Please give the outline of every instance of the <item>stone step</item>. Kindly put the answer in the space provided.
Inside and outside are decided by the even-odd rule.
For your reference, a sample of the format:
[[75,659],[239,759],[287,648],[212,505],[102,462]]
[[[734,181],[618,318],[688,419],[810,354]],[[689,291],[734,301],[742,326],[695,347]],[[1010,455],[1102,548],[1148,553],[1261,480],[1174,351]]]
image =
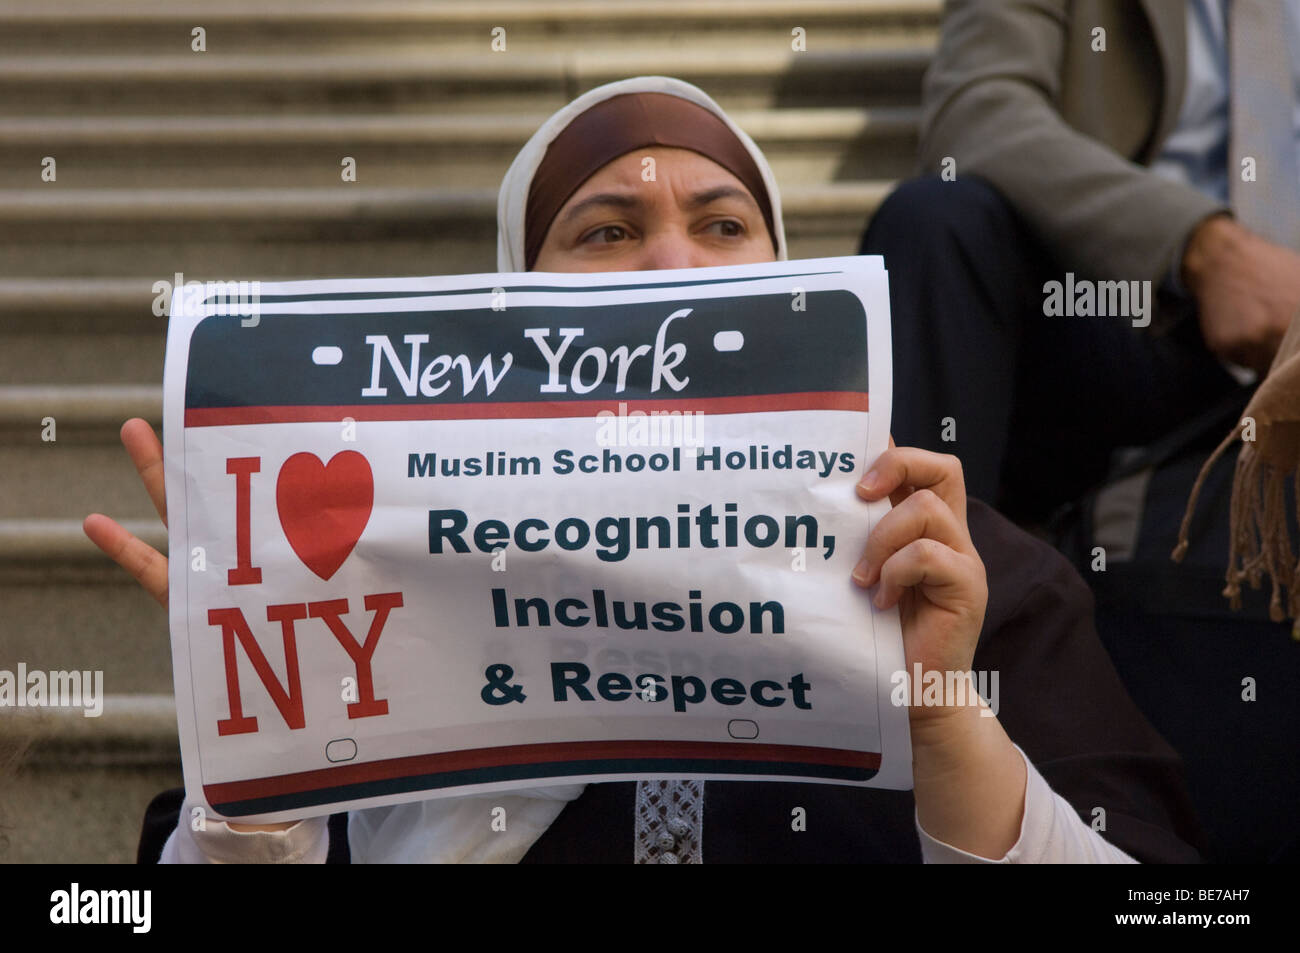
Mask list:
[[[0,117],[0,189],[53,190],[56,186],[41,180],[42,158],[49,155],[57,160],[57,188],[333,187],[342,184],[342,157],[354,158],[357,185],[495,188],[520,147],[548,116],[544,113],[501,116],[415,114],[389,115]],[[738,111],[731,116],[760,145],[780,182],[811,183],[900,177],[910,171],[916,154],[919,109],[907,107]]]
[[[0,278],[109,277],[144,273],[168,280],[178,271],[195,280],[263,279],[304,275],[323,277],[476,273],[495,270],[496,190],[385,189],[356,184],[325,189],[211,190],[0,190]],[[799,186],[781,190],[791,259],[854,254],[863,227],[892,184],[886,180]]]
[[489,47],[494,26],[505,28],[506,52],[541,46],[611,44],[628,40],[661,44],[723,39],[734,45],[779,39],[789,46],[794,26],[803,27],[808,49],[878,44],[899,36],[911,38],[933,35],[940,8],[939,0],[819,0],[794,5],[784,0],[626,0],[613,4],[600,0],[535,0],[520,2],[377,2],[358,4],[345,0],[314,0],[310,2],[169,2],[70,2],[54,0],[36,4],[10,1],[0,4],[0,53],[17,54],[37,50],[83,54],[105,49],[134,52],[191,51],[193,28],[202,26],[207,53],[234,50],[279,53],[286,47],[317,52],[364,49],[395,50]]
[[[50,279],[0,278],[0,380],[9,386],[32,386],[62,380],[72,369],[77,385],[146,383],[156,385],[162,380],[166,309],[153,314],[155,301],[167,302],[168,297],[153,290],[154,278],[56,278]],[[19,426],[29,426],[31,419],[23,417]]]
[[232,114],[312,111],[332,115],[437,111],[441,114],[491,114],[553,111],[587,89],[622,78],[648,74],[673,76],[698,85],[727,109],[915,105],[933,44],[796,53],[779,44],[773,49],[731,46],[724,41],[720,49],[704,52],[673,45],[642,49],[615,43],[566,52],[412,54],[396,52],[262,55],[233,53],[92,54],[83,56],[35,55],[0,58],[0,113],[17,116],[165,114]]
[[[7,578],[34,578],[26,569],[39,570],[51,578],[94,578],[100,562],[108,558],[83,534],[81,519],[79,515],[77,519],[0,517],[0,563]],[[146,495],[146,503],[152,517],[122,518],[118,520],[124,527],[147,543],[165,554],[167,550],[166,530],[153,512]],[[125,459],[125,450],[118,450]]]
[[[33,670],[102,670],[107,693],[171,692],[173,684],[167,615],[160,605],[139,587],[135,580],[85,539],[80,520],[17,521],[0,519],[0,596],[6,609],[0,622],[0,667],[13,671],[20,660]],[[165,553],[165,533],[156,517],[151,520],[122,520],[128,529]],[[7,714],[0,710],[0,723]]]
[[4,493],[0,495],[0,562],[12,570],[35,562],[43,566],[100,558],[81,530],[80,520],[91,512],[104,512],[118,519],[135,518],[145,521],[142,530],[157,536],[156,514],[119,439],[121,424],[132,417],[144,417],[161,430],[162,390],[158,383],[150,385],[61,385],[0,387],[0,472],[4,473]]
[[[76,517],[74,539],[80,535],[80,518],[94,511],[118,517],[155,518],[152,505],[126,452],[121,446],[116,433],[133,414],[116,417],[97,430],[79,433],[58,424],[57,440],[34,446],[30,441],[19,442],[10,432],[5,434],[5,444],[0,449],[0,466],[5,470],[4,493],[0,495],[0,519],[48,519]],[[45,536],[13,537],[7,544],[0,529],[0,546],[17,544],[21,537],[34,546]],[[29,432],[39,433],[41,417],[36,419]],[[56,547],[51,553],[64,554],[66,550]],[[98,551],[86,550],[88,556]],[[53,413],[55,421],[63,419]]]
[[51,416],[61,421],[56,428],[68,431],[87,431],[105,435],[115,422],[137,415],[155,421],[161,421],[162,391],[160,382],[142,385],[84,386],[73,384],[53,384],[42,386],[0,386],[0,430],[10,445],[45,443],[38,434],[29,434],[30,442],[20,434],[40,427],[40,417]]
[[[140,295],[143,304],[140,310],[148,321],[136,313],[113,317],[124,325],[149,324],[148,333],[61,333],[57,326],[28,333],[15,333],[21,321],[32,327],[36,322],[35,314],[17,318],[0,335],[0,379],[12,386],[37,386],[62,379],[74,368],[77,385],[108,385],[163,380],[166,317],[153,317],[150,311],[153,295]],[[75,328],[80,312],[62,316]],[[93,299],[85,302],[86,313],[95,313],[96,305]],[[28,418],[22,426],[32,424]]]
[[[110,766],[180,764],[175,699],[171,693],[123,692],[110,690],[106,671],[103,676],[104,695],[94,702],[101,709],[98,715],[86,715],[91,709],[89,700],[82,701],[82,707],[7,708],[0,720],[0,743],[22,739],[30,746],[23,762],[29,765],[66,761],[74,754],[85,765]],[[71,666],[50,667],[26,661],[27,671],[72,671]],[[16,666],[7,662],[2,667],[16,674]],[[85,661],[77,671],[93,671]]]

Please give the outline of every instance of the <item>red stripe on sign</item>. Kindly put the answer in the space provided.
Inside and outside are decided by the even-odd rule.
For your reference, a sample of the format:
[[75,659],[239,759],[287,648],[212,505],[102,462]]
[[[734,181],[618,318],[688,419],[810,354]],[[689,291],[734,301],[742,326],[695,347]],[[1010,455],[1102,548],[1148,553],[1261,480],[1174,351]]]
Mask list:
[[390,759],[204,786],[209,803],[228,803],[381,780],[514,765],[569,761],[594,761],[621,758],[688,758],[721,760],[787,762],[840,766],[878,770],[882,759],[879,753],[788,745],[674,741],[601,741],[595,742],[547,743],[476,749]]
[[270,406],[189,408],[185,411],[185,427],[223,426],[294,422],[336,422],[344,417],[373,421],[593,417],[602,411],[617,415],[638,412],[645,413],[700,412],[710,414],[728,414],[775,411],[832,410],[864,412],[868,411],[868,394],[859,392],[805,392],[712,398],[615,401],[519,402],[445,404],[399,404]]

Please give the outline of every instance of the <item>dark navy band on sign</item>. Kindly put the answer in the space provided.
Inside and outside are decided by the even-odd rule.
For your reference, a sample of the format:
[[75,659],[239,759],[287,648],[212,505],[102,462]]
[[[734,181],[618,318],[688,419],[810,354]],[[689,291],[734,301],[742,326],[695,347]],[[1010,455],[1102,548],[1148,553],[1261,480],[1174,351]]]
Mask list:
[[[776,776],[821,779],[827,782],[858,783],[870,780],[880,770],[881,754],[807,746],[675,741],[609,741],[541,744],[452,752],[330,767],[287,775],[204,786],[208,802],[223,815],[234,816],[268,813],[354,799],[488,783],[590,774],[641,776],[648,774],[708,774],[716,776]],[[513,764],[492,763],[513,759]]]
[[[212,408],[405,406],[473,404],[571,403],[693,400],[825,393],[827,382],[837,381],[837,393],[868,394],[867,320],[859,298],[846,290],[807,291],[804,311],[792,310],[790,294],[775,294],[570,307],[514,306],[502,311],[483,309],[325,314],[262,314],[256,326],[245,326],[237,315],[204,318],[192,332],[185,395],[186,411]],[[655,346],[656,336],[669,316],[688,308],[690,313],[667,324],[663,340],[685,346],[685,355],[673,373],[687,385],[679,391],[663,384],[652,393],[652,353],[633,361],[622,391],[612,371],[591,391],[543,392],[551,372],[538,344],[523,333],[528,329],[549,329],[552,350],[561,346],[560,328],[582,327],[564,356],[565,378],[574,361],[588,348],[600,347],[610,354],[619,347]],[[411,366],[412,348],[403,339],[412,334],[429,336],[414,360],[416,377],[440,355],[465,356],[476,371],[490,354],[493,375],[498,375],[508,352],[512,363],[489,395],[482,376],[468,393],[462,392],[460,372],[442,378],[454,383],[437,396],[404,392],[387,356],[376,358],[377,347],[366,338],[386,337],[405,374]],[[717,350],[716,334],[741,331],[744,341],[739,350]],[[314,364],[312,354],[317,347],[338,348],[342,358],[334,364]],[[378,360],[384,396],[365,396]]]

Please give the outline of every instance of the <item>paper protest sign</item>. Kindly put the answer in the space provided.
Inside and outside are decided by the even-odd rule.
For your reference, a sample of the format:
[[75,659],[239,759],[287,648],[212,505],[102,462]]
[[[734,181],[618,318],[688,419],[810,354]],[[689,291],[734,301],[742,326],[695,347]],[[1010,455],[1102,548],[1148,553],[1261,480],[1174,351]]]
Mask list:
[[906,709],[889,704],[890,674],[904,668],[897,611],[878,612],[850,577],[868,534],[889,503],[865,504],[853,491],[866,466],[887,446],[891,381],[887,279],[879,258],[847,257],[716,268],[608,274],[529,273],[262,284],[238,303],[217,294],[174,298],[167,349],[164,436],[170,548],[170,620],[180,736],[188,798],[219,816],[270,821],[435,797],[586,781],[674,777],[788,780],[909,788],[911,783]]

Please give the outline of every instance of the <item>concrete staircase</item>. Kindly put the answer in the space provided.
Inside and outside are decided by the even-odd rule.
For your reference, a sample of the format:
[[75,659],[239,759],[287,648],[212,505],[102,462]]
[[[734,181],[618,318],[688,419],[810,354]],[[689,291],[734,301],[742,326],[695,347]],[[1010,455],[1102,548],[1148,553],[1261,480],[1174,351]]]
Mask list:
[[[83,537],[79,521],[90,511],[105,511],[163,550],[166,536],[116,436],[122,420],[140,415],[160,425],[165,317],[155,314],[155,283],[174,279],[337,277],[478,272],[495,268],[495,200],[498,181],[519,147],[549,113],[596,84],[645,73],[678,76],[707,90],[764,149],[782,186],[791,258],[852,253],[875,206],[915,155],[920,77],[936,38],[939,0],[710,0],[375,2],[320,0],[144,3],[0,0],[0,621],[0,670],[101,670],[108,699],[100,719],[69,711],[0,709],[0,749],[30,741],[21,770],[0,775],[0,861],[132,861],[144,806],[156,791],[180,784],[167,623],[159,607]],[[341,181],[344,156],[356,159],[357,182]],[[490,49],[494,27],[506,28],[506,51]],[[790,48],[795,27],[805,30],[807,52]],[[42,181],[44,157],[54,158],[56,180]],[[43,419],[53,417],[56,440],[42,440]],[[204,52],[192,50],[194,28],[204,29]]]

